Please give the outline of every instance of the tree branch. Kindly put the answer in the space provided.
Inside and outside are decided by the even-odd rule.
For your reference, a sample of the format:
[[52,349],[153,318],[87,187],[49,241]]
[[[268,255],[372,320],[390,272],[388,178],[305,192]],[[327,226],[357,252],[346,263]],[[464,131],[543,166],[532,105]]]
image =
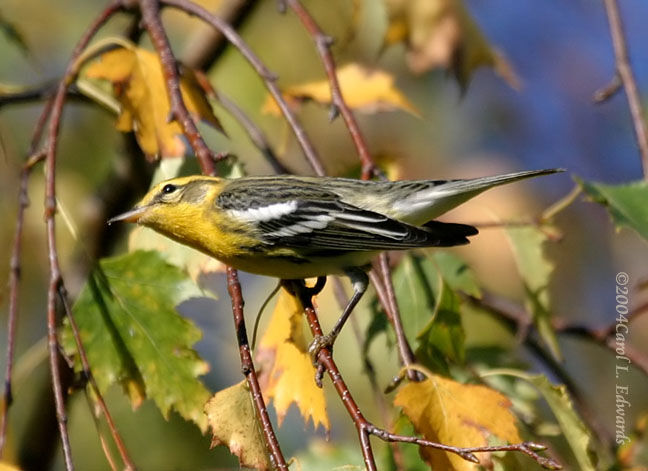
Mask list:
[[[615,56],[616,72],[619,80],[625,89],[629,107],[633,122],[637,144],[639,148],[643,170],[644,178],[648,180],[648,131],[645,120],[640,96],[636,82],[630,63],[626,40],[617,0],[604,0],[604,4],[606,9]],[[611,95],[608,90],[608,95]]]
[[263,80],[270,93],[276,101],[301,146],[307,160],[317,175],[321,176],[325,175],[325,170],[318,155],[303,128],[286,102],[276,84],[276,76],[270,72],[260,59],[256,56],[235,30],[226,23],[202,7],[187,0],[161,0],[161,3],[198,17],[222,33],[244,56]]

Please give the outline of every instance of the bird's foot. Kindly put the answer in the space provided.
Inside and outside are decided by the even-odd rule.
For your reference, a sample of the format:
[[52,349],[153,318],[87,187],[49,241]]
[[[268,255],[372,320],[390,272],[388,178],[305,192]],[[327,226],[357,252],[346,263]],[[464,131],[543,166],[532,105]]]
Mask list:
[[322,388],[322,381],[324,373],[326,369],[325,365],[319,360],[319,354],[323,349],[327,349],[332,354],[332,349],[336,336],[331,334],[326,335],[316,336],[310,344],[308,350],[310,356],[313,363],[316,367],[315,381],[318,387]]

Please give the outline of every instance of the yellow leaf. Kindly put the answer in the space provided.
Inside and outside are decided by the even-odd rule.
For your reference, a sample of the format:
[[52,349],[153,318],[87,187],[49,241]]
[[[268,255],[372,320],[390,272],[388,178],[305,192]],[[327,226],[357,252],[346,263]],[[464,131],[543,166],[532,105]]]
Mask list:
[[[102,54],[99,59],[86,68],[83,74],[86,78],[109,80],[113,85],[114,93],[121,106],[121,111],[116,124],[117,129],[125,132],[134,131],[139,145],[144,153],[150,157],[161,157],[180,156],[185,153],[186,147],[181,137],[182,129],[176,121],[168,122],[170,107],[160,60],[157,55],[144,49],[133,46],[128,48],[120,47]],[[192,71],[183,68],[180,86],[183,99],[188,109],[195,119],[203,119],[217,129],[222,130],[220,123],[214,114]]]
[[245,380],[237,384],[216,393],[205,406],[208,422],[213,432],[212,447],[222,444],[227,446],[234,455],[238,456],[241,466],[264,470],[270,469],[270,463],[266,449],[265,442],[248,387]]
[[194,282],[198,282],[198,278],[202,273],[217,272],[224,272],[225,265],[215,259],[196,250],[174,241],[154,231],[143,226],[138,226],[133,228],[129,235],[128,242],[129,251],[142,250],[157,250],[166,258],[168,262],[184,269]]
[[406,42],[408,67],[416,74],[438,67],[444,68],[452,71],[462,88],[466,87],[474,70],[482,66],[493,67],[495,71],[514,88],[519,88],[519,81],[507,60],[491,46],[464,6],[462,0],[387,0],[388,26],[384,40],[385,45],[401,42]]
[[[394,400],[394,404],[401,407],[416,429],[426,439],[448,445],[460,447],[475,447],[489,445],[489,437],[493,436],[511,443],[521,442],[516,425],[516,419],[510,410],[511,403],[508,398],[496,391],[485,386],[462,384],[439,375],[430,375],[426,381],[415,383],[409,383],[400,389]],[[422,448],[421,453],[424,459],[429,462],[432,468],[456,471],[475,471],[478,465],[469,462],[454,454],[428,448]]]
[[273,399],[279,423],[281,423],[290,405],[295,402],[306,422],[312,418],[315,429],[321,424],[328,431],[330,426],[326,410],[326,403],[323,390],[314,383],[315,370],[308,352],[308,344],[304,333],[303,318],[303,307],[298,300],[282,288],[269,325],[260,342],[257,357],[264,368],[260,377],[265,397]]
[[0,462],[0,471],[20,471],[20,468],[12,464],[8,463],[3,460],[1,461]]
[[[420,117],[420,113],[416,108],[395,86],[393,76],[381,70],[367,68],[352,62],[338,69],[337,75],[343,97],[350,108],[370,113],[400,109]],[[283,93],[289,104],[293,104],[305,100],[311,100],[327,105],[332,101],[329,82],[325,79],[292,86],[285,89]],[[269,94],[261,112],[278,115],[280,111],[274,99]]]

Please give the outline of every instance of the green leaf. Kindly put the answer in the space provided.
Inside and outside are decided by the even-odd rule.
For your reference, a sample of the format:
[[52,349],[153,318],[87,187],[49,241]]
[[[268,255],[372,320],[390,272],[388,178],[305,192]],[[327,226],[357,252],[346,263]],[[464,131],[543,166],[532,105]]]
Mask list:
[[435,251],[432,258],[442,276],[449,286],[451,288],[456,291],[460,291],[466,294],[477,298],[481,298],[481,291],[476,277],[468,265],[460,258],[450,252],[444,251]]
[[536,386],[547,402],[557,420],[566,439],[579,464],[579,469],[582,471],[596,470],[595,457],[592,449],[591,438],[589,431],[573,408],[573,405],[564,385],[552,385],[544,375],[530,375],[524,374],[519,376]]
[[[194,324],[177,313],[175,306],[188,298],[202,296],[201,290],[178,268],[165,262],[159,253],[154,251],[137,251],[126,255],[103,259],[91,274],[73,309],[92,371],[102,393],[113,383],[120,383],[135,407],[146,397],[153,399],[166,418],[172,408],[186,419],[193,421],[204,431],[208,425],[202,408],[210,395],[198,377],[208,371],[208,366],[190,347],[200,339],[202,333]],[[61,334],[61,342],[66,353],[75,359],[75,368],[78,372],[81,368],[69,322],[65,322]]]
[[537,388],[549,406],[559,425],[563,435],[567,441],[578,463],[578,469],[582,471],[593,471],[597,469],[596,464],[598,460],[594,449],[590,432],[574,409],[572,402],[564,385],[554,385],[543,375],[532,375],[524,371],[508,369],[494,370],[483,376],[500,375],[511,376],[525,380]]
[[641,181],[627,184],[617,185],[606,185],[601,183],[587,182],[577,179],[577,181],[581,186],[587,195],[594,201],[605,206],[610,214],[617,228],[624,226],[634,229],[639,235],[648,241],[648,206],[645,201],[648,201],[648,181]]
[[551,307],[548,285],[555,266],[545,257],[543,246],[547,239],[546,235],[536,227],[530,226],[522,227],[509,227],[506,231],[514,253],[518,269],[524,285],[527,311],[531,313],[532,319],[542,339],[546,344],[555,358],[561,361],[562,357],[556,335],[551,324]]
[[463,363],[465,359],[465,351],[464,344],[465,336],[459,312],[460,300],[456,293],[451,290],[446,282],[442,279],[440,283],[440,291],[437,295],[437,302],[435,306],[433,316],[425,327],[418,333],[417,338],[419,344],[417,350],[417,356],[419,360],[426,359],[423,364],[430,364],[441,354],[447,359],[455,363]]
[[416,255],[407,255],[392,275],[397,299],[402,314],[405,333],[410,341],[416,340],[416,354],[421,363],[436,371],[447,371],[447,361],[463,363],[465,357],[464,346],[465,335],[459,314],[460,298],[455,291],[462,291],[474,296],[480,296],[480,291],[473,274],[464,262],[448,252],[436,252],[432,257],[426,258]]

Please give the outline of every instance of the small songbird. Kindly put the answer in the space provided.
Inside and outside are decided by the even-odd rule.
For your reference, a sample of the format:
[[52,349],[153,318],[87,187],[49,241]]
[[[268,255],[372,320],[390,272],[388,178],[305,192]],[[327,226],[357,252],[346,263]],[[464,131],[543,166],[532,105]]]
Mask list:
[[430,247],[443,247],[467,244],[469,236],[477,235],[477,229],[469,225],[433,221],[439,216],[489,188],[527,178],[555,173],[563,169],[548,169],[463,180],[373,181],[326,177],[272,176],[229,179],[196,175],[171,179],[155,185],[132,210],[111,219],[107,223],[119,221],[137,222],[179,242],[199,250],[234,268],[253,273],[285,279],[299,279],[345,273],[352,281],[354,294],[331,333],[318,343],[318,349],[325,345],[331,345],[346,319],[366,290],[368,283],[366,272],[373,257],[382,251]]

